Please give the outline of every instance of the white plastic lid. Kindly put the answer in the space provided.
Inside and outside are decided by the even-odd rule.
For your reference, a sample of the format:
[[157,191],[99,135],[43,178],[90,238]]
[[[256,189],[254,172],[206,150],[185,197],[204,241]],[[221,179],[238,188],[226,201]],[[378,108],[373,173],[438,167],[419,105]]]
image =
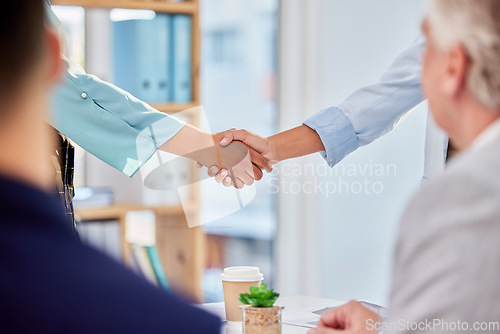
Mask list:
[[235,267],[229,267],[224,269],[224,273],[221,274],[221,278],[223,281],[236,282],[246,282],[263,281],[263,275],[260,271],[258,267],[242,266],[237,266]]

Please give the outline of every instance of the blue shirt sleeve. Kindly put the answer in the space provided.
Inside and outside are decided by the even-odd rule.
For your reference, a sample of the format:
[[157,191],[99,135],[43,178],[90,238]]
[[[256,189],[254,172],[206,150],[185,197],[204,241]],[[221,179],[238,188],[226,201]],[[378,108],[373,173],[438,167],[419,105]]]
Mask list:
[[88,75],[78,65],[70,63],[66,60],[67,69],[62,82],[57,88],[53,97],[53,110],[51,124],[57,129],[87,151],[118,170],[131,177],[147,162],[160,146],[174,136],[183,127],[184,123],[166,114],[159,112],[130,94],[92,75]]
[[359,147],[366,145],[393,129],[397,121],[424,100],[421,88],[421,56],[426,40],[421,36],[406,50],[397,58],[381,78],[379,82],[359,89],[338,106],[325,109],[310,117],[303,123],[317,132],[325,147],[325,151],[321,153],[328,163],[332,167]]
[[[64,58],[66,69],[63,79],[56,89],[53,96],[53,111],[50,124],[81,147],[98,158],[127,175],[131,177],[146,163],[160,146],[174,136],[183,127],[184,123],[168,115],[158,111],[119,88],[103,81],[93,75],[89,75],[79,66]],[[46,1],[46,14],[48,23],[58,30],[63,39],[64,35],[61,23],[51,9],[49,1]]]

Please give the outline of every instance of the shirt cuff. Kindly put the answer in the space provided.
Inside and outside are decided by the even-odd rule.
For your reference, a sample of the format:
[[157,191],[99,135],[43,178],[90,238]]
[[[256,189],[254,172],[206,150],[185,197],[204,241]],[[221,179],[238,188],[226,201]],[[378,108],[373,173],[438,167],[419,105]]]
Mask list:
[[136,144],[137,154],[138,159],[127,159],[127,163],[123,168],[122,172],[132,178],[150,159],[162,145],[173,137],[184,127],[185,123],[180,121],[172,122],[172,119],[165,115],[165,117],[158,120],[139,133]]
[[325,149],[321,154],[327,162],[330,167],[334,166],[349,154],[354,151],[359,147],[358,137],[350,121],[340,109],[336,107],[330,107],[319,112],[307,119],[303,124],[309,127],[317,132],[324,145]]

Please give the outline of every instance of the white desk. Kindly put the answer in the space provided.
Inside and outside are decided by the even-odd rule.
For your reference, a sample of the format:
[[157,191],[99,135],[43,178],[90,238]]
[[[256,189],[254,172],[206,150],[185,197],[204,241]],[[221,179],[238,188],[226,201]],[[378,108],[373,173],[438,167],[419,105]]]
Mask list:
[[[295,297],[280,297],[277,301],[275,305],[284,306],[282,321],[285,322],[298,319],[305,313],[310,312],[328,307],[334,307],[345,303],[344,301],[340,301],[328,299],[302,296],[297,296]],[[209,312],[216,314],[224,320],[225,316],[224,303],[214,303],[210,304],[204,304],[200,306]],[[282,332],[285,334],[306,334],[309,328],[292,325],[284,323],[282,327]],[[227,322],[223,323],[221,333],[230,334],[234,334],[243,333],[240,326],[234,328],[227,326]]]

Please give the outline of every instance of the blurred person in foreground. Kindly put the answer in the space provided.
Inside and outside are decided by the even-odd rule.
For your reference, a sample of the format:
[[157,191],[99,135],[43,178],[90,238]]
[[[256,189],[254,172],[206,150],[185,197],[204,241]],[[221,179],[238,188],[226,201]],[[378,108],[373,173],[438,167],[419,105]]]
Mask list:
[[395,256],[394,272],[389,314],[389,318],[384,321],[358,303],[353,301],[322,316],[318,328],[310,331],[311,334],[384,332],[403,333],[442,333],[465,332],[500,333],[500,244],[498,240],[500,235],[500,153],[500,0],[433,0],[422,27],[428,41],[423,58],[423,89],[437,123],[463,152],[451,160],[446,170],[423,187],[412,201],[402,219]]
[[49,156],[52,146],[50,133],[45,124],[48,111],[47,104],[53,87],[59,79],[62,68],[60,53],[61,45],[56,33],[44,26],[44,0],[15,0],[4,3],[0,16],[0,41],[3,47],[0,57],[0,284],[0,333],[219,333],[219,319],[185,303],[148,283],[112,260],[82,244],[75,238],[65,219],[62,205],[56,195],[53,174]]

